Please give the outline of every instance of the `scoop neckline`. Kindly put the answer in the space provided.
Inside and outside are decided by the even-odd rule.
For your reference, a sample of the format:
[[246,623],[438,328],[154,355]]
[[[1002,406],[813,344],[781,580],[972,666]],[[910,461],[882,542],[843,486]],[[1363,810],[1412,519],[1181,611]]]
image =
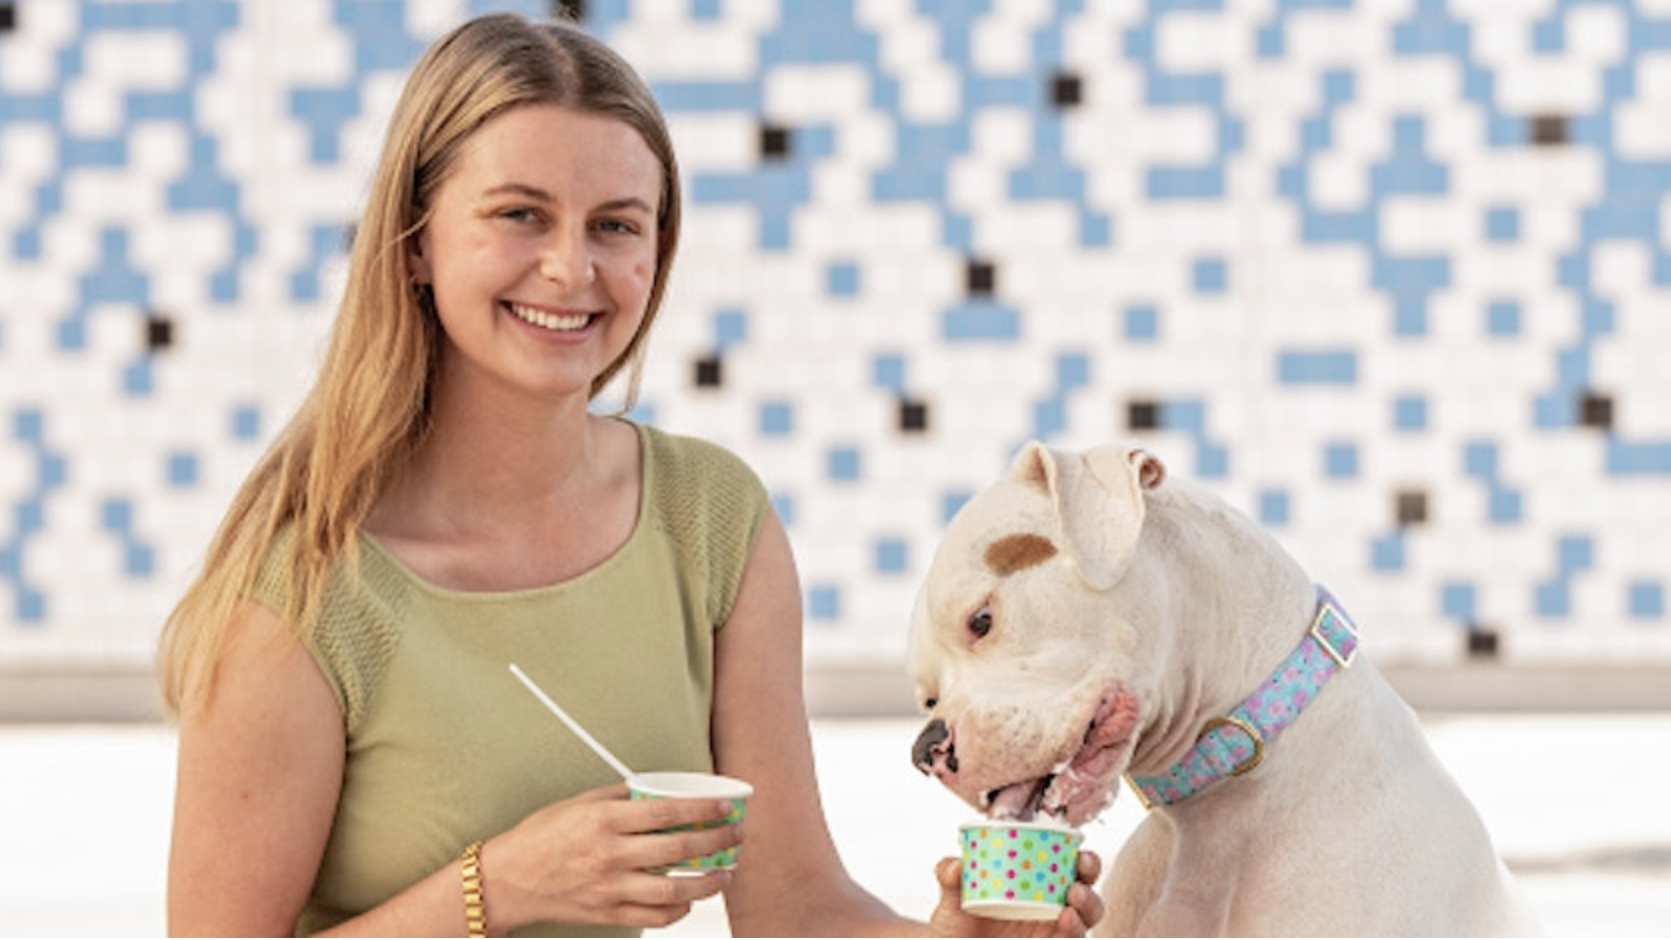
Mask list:
[[628,538],[612,552],[593,566],[571,577],[548,584],[504,590],[471,590],[447,587],[433,582],[409,567],[375,537],[361,528],[357,534],[359,539],[371,549],[371,556],[393,569],[402,579],[429,594],[448,600],[509,601],[540,595],[559,592],[597,577],[614,567],[640,543],[650,509],[653,478],[653,464],[649,458],[650,446],[648,427],[624,417],[613,417],[635,431],[639,447],[639,491],[637,514]]

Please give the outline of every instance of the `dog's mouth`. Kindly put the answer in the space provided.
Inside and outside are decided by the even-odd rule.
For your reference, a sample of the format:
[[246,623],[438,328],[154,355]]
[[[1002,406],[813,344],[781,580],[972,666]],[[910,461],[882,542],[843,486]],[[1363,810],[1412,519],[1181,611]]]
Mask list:
[[1137,721],[1136,698],[1123,689],[1101,700],[1076,751],[1043,775],[1023,779],[985,792],[981,809],[992,819],[1030,820],[1041,814],[1063,818],[1071,825],[1080,825],[1098,814],[1112,801],[1115,791],[1112,781],[1124,770],[1130,758]]

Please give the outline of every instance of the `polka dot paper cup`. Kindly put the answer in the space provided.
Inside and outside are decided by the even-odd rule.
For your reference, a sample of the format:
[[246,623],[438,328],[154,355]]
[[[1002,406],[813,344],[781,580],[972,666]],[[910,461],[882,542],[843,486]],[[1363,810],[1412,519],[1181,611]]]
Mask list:
[[[733,778],[694,772],[655,772],[636,774],[628,780],[630,795],[633,800],[674,798],[683,799],[718,799],[731,801],[732,810],[729,815],[698,827],[684,826],[672,831],[700,828],[707,829],[740,822],[745,815],[747,802],[753,791],[751,784]],[[717,870],[731,869],[736,866],[738,847],[732,846],[721,851],[684,860],[677,865],[658,870],[674,876],[694,876]]]
[[1066,904],[1069,889],[1076,879],[1077,857],[1082,836],[1079,831],[1046,817],[1025,822],[986,820],[966,824],[960,828],[963,869],[961,898],[963,910],[976,915],[1001,920],[1053,920]]

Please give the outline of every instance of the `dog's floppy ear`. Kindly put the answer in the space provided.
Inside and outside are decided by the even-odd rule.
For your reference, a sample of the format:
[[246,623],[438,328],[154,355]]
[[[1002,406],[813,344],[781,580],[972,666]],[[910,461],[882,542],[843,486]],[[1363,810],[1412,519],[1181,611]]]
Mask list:
[[1052,503],[1062,544],[1084,580],[1092,587],[1103,591],[1113,587],[1128,563],[1144,520],[1145,504],[1142,491],[1159,485],[1166,473],[1160,460],[1142,449],[1123,445],[1106,445],[1082,452],[1054,451],[1035,441],[1026,444],[1012,464],[1011,478],[1045,489]]

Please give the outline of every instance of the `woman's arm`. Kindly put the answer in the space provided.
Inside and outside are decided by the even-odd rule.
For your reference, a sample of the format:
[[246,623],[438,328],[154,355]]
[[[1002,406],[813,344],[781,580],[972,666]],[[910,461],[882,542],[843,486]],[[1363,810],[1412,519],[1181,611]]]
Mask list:
[[851,880],[840,859],[824,818],[815,771],[803,691],[801,594],[788,538],[775,514],[768,514],[751,554],[736,604],[724,628],[717,634],[712,738],[717,770],[755,785],[744,827],[747,834],[732,884],[726,891],[727,910],[734,936],[862,936],[951,935],[1080,936],[1101,917],[1102,903],[1091,888],[1101,867],[1093,853],[1081,853],[1080,882],[1070,889],[1070,905],[1054,923],[1003,923],[963,914],[959,902],[961,871],[956,859],[946,859],[930,874],[941,885],[941,899],[929,924],[903,919]]
[[733,612],[716,637],[712,740],[717,771],[749,782],[755,787],[743,826],[746,837],[726,900],[733,936],[845,936],[921,934],[926,925],[906,922],[852,881],[844,868],[824,818],[816,778],[802,687],[802,621],[800,588],[787,536],[775,514],[769,512],[755,541]]
[[194,696],[184,704],[179,718],[177,778],[167,896],[168,927],[171,935],[280,936],[292,933],[317,872],[336,807],[344,759],[343,727],[339,704],[316,663],[270,609],[247,602],[238,609],[208,694]]

